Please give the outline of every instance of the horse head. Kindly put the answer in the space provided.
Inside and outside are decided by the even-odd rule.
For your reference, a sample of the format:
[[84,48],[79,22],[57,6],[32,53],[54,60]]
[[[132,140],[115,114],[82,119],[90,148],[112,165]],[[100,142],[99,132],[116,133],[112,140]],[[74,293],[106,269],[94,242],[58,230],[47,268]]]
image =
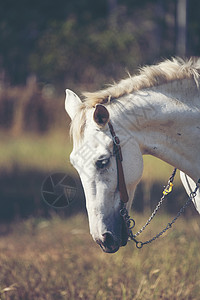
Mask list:
[[[65,108],[71,119],[74,128],[72,129],[73,139],[73,150],[69,159],[80,175],[86,198],[86,205],[89,221],[90,232],[95,242],[100,245],[105,252],[112,253],[116,252],[120,246],[125,246],[128,238],[127,229],[120,212],[121,202],[118,186],[118,178],[116,160],[113,151],[113,138],[110,132],[108,124],[110,118],[109,106],[99,104],[94,107],[87,108],[77,95],[67,89],[66,93]],[[130,208],[136,186],[142,176],[143,164],[142,156],[139,146],[136,141],[131,140],[131,144],[127,139],[124,139],[123,133],[120,133],[119,127],[118,116],[113,116],[112,123],[116,133],[122,142],[121,147],[123,155],[123,166],[125,182],[129,198],[127,207]]]

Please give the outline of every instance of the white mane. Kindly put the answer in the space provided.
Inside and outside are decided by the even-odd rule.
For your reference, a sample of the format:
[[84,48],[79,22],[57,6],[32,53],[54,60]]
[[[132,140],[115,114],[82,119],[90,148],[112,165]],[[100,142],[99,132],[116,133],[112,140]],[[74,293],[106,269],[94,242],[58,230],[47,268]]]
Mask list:
[[170,81],[178,80],[186,78],[194,78],[198,86],[200,74],[200,59],[189,58],[191,59],[185,61],[179,58],[174,58],[171,60],[166,60],[156,65],[142,67],[139,71],[139,74],[120,81],[120,82],[106,89],[102,90],[92,93],[84,93],[85,99],[85,106],[94,106],[98,103],[104,103],[114,99],[133,92],[139,90],[151,87],[160,85],[166,83]]
[[179,80],[187,78],[193,78],[199,87],[200,69],[200,59],[192,58],[185,60],[178,58],[174,58],[171,60],[166,60],[156,65],[142,67],[139,71],[139,74],[122,80],[106,89],[102,90],[92,93],[87,92],[83,93],[84,97],[83,103],[79,111],[72,122],[71,127],[71,132],[73,135],[74,139],[79,140],[82,134],[84,127],[85,121],[85,109],[93,107],[98,103],[108,103],[115,99],[139,90],[152,87],[161,85],[172,81]]

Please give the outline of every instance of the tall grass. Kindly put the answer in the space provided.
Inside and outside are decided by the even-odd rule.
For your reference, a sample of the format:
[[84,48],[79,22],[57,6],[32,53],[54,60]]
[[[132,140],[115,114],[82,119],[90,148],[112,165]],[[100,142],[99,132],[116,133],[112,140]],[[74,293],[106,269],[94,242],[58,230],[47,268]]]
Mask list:
[[[64,221],[55,217],[52,221],[30,219],[11,228],[8,235],[0,237],[0,300],[47,299],[51,300],[62,299],[76,300],[83,299],[121,299],[127,300],[138,299],[146,300],[153,299],[187,299],[198,300],[200,293],[200,254],[199,250],[200,238],[199,234],[200,224],[200,219],[182,219],[176,224],[174,229],[169,230],[165,237],[139,250],[136,249],[133,243],[129,242],[127,246],[122,248],[116,254],[105,254],[92,240],[89,234],[86,216],[79,215]],[[169,220],[167,216],[163,215],[156,219],[151,228],[142,238],[144,240],[153,234]],[[138,228],[143,224],[145,218],[137,214],[136,218]]]

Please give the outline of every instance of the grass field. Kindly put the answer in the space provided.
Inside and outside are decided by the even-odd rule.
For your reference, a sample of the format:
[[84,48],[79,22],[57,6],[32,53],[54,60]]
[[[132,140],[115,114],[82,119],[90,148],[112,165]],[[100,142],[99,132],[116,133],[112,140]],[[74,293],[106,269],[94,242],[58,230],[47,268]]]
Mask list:
[[[0,300],[65,300],[94,299],[101,300],[114,299],[125,300],[140,299],[144,300],[155,299],[172,299],[196,300],[200,299],[200,253],[199,249],[200,243],[200,218],[195,213],[193,217],[182,217],[173,228],[157,241],[138,251],[131,242],[114,254],[105,254],[93,241],[89,233],[87,217],[81,214],[64,220],[54,215],[51,220],[32,218],[17,223],[1,224],[0,237]],[[3,171],[10,172],[17,166],[21,171],[34,169],[40,171],[50,172],[54,171],[75,172],[69,162],[69,154],[72,147],[67,134],[55,132],[45,135],[25,135],[16,137],[0,132],[1,145],[0,150],[0,166],[3,177]],[[155,182],[164,185],[173,168],[157,159],[150,157],[145,157],[143,180],[149,187]],[[161,213],[141,238],[143,241],[154,235],[173,218]],[[139,214],[135,216],[137,229],[143,225],[147,217]],[[177,175],[176,184],[180,182]]]
[[[76,300],[81,299],[97,299],[101,300],[114,299],[126,300],[131,299],[168,299],[172,300],[183,299],[199,300],[200,294],[200,253],[199,249],[200,241],[200,218],[188,219],[183,218],[162,238],[138,251],[131,242],[114,254],[105,254],[93,241],[89,234],[86,216],[79,215],[73,218],[62,220],[55,217],[50,221],[31,219],[11,226],[9,234],[0,237],[0,300],[17,299],[21,300],[26,299],[47,299],[51,300],[62,299]],[[164,215],[155,219],[151,229],[141,238],[144,239],[155,233],[169,221],[169,216]],[[137,227],[141,226],[145,218],[137,214]]]

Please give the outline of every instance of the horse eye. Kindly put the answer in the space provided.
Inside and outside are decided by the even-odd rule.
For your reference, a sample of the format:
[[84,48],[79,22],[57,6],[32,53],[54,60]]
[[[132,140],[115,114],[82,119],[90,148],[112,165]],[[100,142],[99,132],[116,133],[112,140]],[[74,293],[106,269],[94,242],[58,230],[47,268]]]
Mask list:
[[107,159],[97,160],[96,162],[96,166],[98,169],[102,169],[108,166],[109,162],[110,162],[110,158],[105,158]]

